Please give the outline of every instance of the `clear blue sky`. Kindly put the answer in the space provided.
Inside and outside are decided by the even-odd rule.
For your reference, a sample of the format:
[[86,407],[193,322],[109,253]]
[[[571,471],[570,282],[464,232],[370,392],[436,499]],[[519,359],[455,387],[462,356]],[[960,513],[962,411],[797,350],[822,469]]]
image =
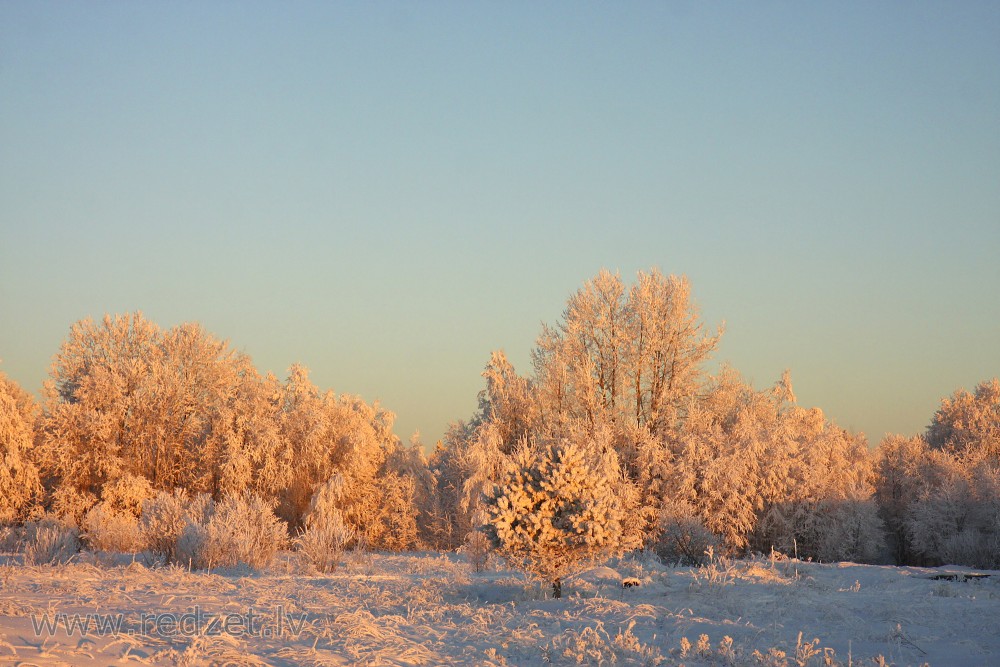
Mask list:
[[630,277],[648,267],[689,275],[707,322],[728,324],[718,356],[762,387],[790,368],[799,400],[877,442],[885,432],[919,433],[943,395],[1000,374],[1000,2],[726,3],[459,3],[3,2],[0,13],[0,370],[37,392],[61,341],[75,320],[140,309],[164,327],[195,319],[282,378],[291,362],[305,363],[318,386],[377,399],[398,415],[397,431],[404,440],[418,427],[431,445],[451,421],[472,414],[490,350],[502,347],[523,374],[541,321],[556,322],[569,295],[603,266]]

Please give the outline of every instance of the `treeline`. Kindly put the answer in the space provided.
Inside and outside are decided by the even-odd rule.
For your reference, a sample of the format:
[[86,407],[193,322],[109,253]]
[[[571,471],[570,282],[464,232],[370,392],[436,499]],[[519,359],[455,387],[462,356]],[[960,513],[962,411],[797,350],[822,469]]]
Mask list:
[[738,552],[775,550],[805,558],[917,564],[955,563],[1000,567],[1000,382],[993,380],[944,400],[923,437],[889,436],[871,451],[863,437],[836,426],[818,409],[798,406],[787,372],[772,388],[757,391],[729,367],[709,376],[705,368],[723,333],[704,326],[685,277],[665,276],[655,271],[640,274],[632,286],[604,270],[571,296],[558,323],[543,328],[532,354],[531,374],[519,375],[501,351],[491,354],[476,415],[455,423],[428,458],[417,440],[405,446],[392,434],[393,414],[354,396],[323,392],[310,382],[306,368],[295,365],[284,380],[258,373],[250,359],[191,323],[164,330],[137,313],[74,324],[55,359],[39,403],[0,374],[0,522],[23,523],[54,515],[99,534],[113,516],[137,524],[178,499],[176,512],[235,498],[276,518],[295,536],[322,527],[320,538],[341,547],[354,540],[379,549],[482,549],[483,501],[527,453],[571,441],[610,484],[622,511],[621,538],[629,548],[653,549],[666,559],[696,563],[708,548]]
[[508,478],[525,447],[543,457],[551,444],[567,440],[586,449],[591,467],[614,480],[616,500],[622,505],[624,543],[634,548],[654,549],[671,561],[698,562],[708,548],[738,553],[776,550],[803,558],[910,564],[960,563],[984,567],[1000,567],[1000,383],[996,380],[980,385],[973,394],[961,390],[943,401],[924,436],[907,440],[890,435],[872,451],[863,436],[838,427],[818,409],[798,406],[787,372],[772,388],[757,391],[729,367],[710,377],[704,365],[717,346],[723,331],[708,329],[701,320],[687,280],[653,270],[628,286],[616,275],[603,271],[571,296],[560,321],[543,329],[532,354],[532,373],[520,376],[501,352],[494,352],[485,370],[479,410],[469,421],[454,423],[429,463],[438,483],[437,501],[448,518],[445,546],[457,546],[485,520],[482,500],[496,480]]
[[426,468],[419,447],[403,447],[393,433],[393,414],[356,396],[319,391],[303,366],[293,366],[284,381],[257,372],[250,359],[191,323],[164,330],[137,313],[75,323],[55,358],[40,406],[6,378],[3,382],[3,462],[0,467],[0,521],[24,521],[44,510],[87,527],[87,514],[100,505],[106,514],[141,513],[142,501],[161,491],[181,490],[191,498],[204,494],[215,500],[244,495],[262,499],[293,531],[302,526],[314,492],[333,477],[339,479],[339,510],[373,548],[405,549],[417,544],[415,473]]

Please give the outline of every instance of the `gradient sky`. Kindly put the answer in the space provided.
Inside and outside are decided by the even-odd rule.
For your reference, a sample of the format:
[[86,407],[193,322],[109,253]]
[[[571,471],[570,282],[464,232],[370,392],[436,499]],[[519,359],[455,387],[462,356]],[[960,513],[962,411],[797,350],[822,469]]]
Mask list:
[[404,440],[418,427],[431,445],[451,421],[472,415],[490,350],[502,347],[523,374],[541,322],[556,322],[569,295],[604,266],[631,280],[640,268],[688,275],[706,321],[728,327],[715,360],[731,364],[762,388],[790,367],[798,400],[876,442],[887,432],[919,433],[944,395],[1000,374],[1000,2],[708,3],[497,3],[3,2],[0,11],[0,369],[31,391],[39,390],[53,355],[75,320],[140,309],[164,328],[192,319],[252,356],[258,368],[283,376],[291,362],[304,363],[319,386],[378,400],[398,414],[397,432]]

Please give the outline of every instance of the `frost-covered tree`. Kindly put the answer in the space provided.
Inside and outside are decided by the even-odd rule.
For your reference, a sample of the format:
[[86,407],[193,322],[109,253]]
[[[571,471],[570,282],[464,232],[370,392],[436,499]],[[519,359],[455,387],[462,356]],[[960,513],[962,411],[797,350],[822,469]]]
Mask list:
[[702,397],[691,398],[685,407],[686,419],[670,436],[674,456],[673,497],[690,505],[708,528],[721,537],[731,549],[745,549],[758,516],[770,499],[782,495],[785,488],[773,488],[765,482],[784,484],[782,468],[787,469],[787,454],[770,451],[782,443],[780,423],[780,399],[767,392],[757,392],[730,369],[724,369]]
[[323,393],[309,380],[307,368],[293,365],[283,391],[281,413],[281,431],[294,462],[294,474],[282,493],[278,514],[295,527],[299,527],[315,490],[335,474],[340,474],[345,482],[341,507],[345,518],[352,527],[363,531],[376,530],[377,516],[381,510],[379,493],[376,488],[378,473],[389,454],[397,448],[398,440],[392,432],[394,415],[376,404],[369,405],[356,396],[335,394],[331,391]]
[[442,440],[437,445],[428,460],[428,466],[435,479],[436,488],[434,505],[429,510],[432,517],[433,542],[440,548],[457,548],[474,528],[472,518],[464,506],[466,482],[475,472],[468,453],[470,442],[476,431],[475,424],[459,420],[451,423]]
[[931,450],[925,459],[919,473],[922,485],[918,496],[907,510],[905,524],[910,550],[929,564],[960,564],[986,568],[1000,567],[1000,519],[1000,466],[982,461],[978,457],[960,456],[949,451]]
[[932,448],[945,449],[977,460],[987,458],[1000,462],[1000,379],[994,378],[990,381],[980,383],[972,394],[961,388],[950,397],[944,398],[927,431],[927,440]]
[[912,506],[921,496],[924,481],[922,477],[930,451],[927,441],[921,437],[906,438],[890,434],[881,441],[874,454],[875,499],[886,528],[889,543],[895,564],[902,565],[913,563],[915,554],[911,551],[912,537],[909,533],[908,520]]
[[[722,539],[731,551],[751,547],[765,551],[774,548],[819,558],[831,552],[822,536],[833,523],[828,516],[846,507],[858,508],[871,499],[869,454],[863,436],[852,434],[829,422],[818,408],[805,409],[797,405],[788,373],[769,390],[758,391],[742,380],[736,372],[725,367],[702,395],[690,399],[684,410],[685,418],[667,435],[672,459],[659,465],[664,469],[662,504],[668,510],[677,501],[691,508],[705,525]],[[881,548],[882,538],[876,523],[864,522],[865,538],[872,541],[868,553]]]
[[32,397],[13,381],[0,371],[0,524],[25,519],[27,511],[41,498],[41,488],[38,472],[31,458],[38,409]]
[[145,478],[156,489],[180,488],[217,495],[248,490],[273,495],[286,484],[291,459],[279,437],[276,383],[260,377],[246,355],[240,354],[193,322],[164,331],[138,313],[114,317],[106,316],[100,324],[87,319],[74,324],[54,361],[44,392],[46,398],[39,459],[48,484],[65,498],[99,496],[104,486],[128,475]]
[[876,459],[876,496],[881,514],[891,534],[897,564],[929,564],[952,563],[988,567],[1000,566],[1000,484],[1000,380],[979,383],[973,393],[961,389],[943,399],[923,438],[888,437],[880,444]]
[[532,352],[533,374],[529,377],[519,376],[502,351],[494,352],[483,374],[487,386],[480,394],[480,410],[468,422],[454,425],[430,464],[438,478],[438,500],[451,522],[453,543],[461,542],[482,518],[479,505],[483,491],[489,489],[511,465],[511,453],[526,441],[587,440],[602,439],[624,472],[629,505],[637,510],[629,513],[627,533],[651,533],[655,524],[655,507],[668,490],[672,454],[664,441],[664,434],[680,420],[687,401],[700,392],[703,378],[701,367],[717,345],[721,332],[707,333],[691,298],[689,282],[683,277],[665,276],[655,270],[639,274],[636,284],[628,287],[619,276],[603,270],[569,298],[562,319],[553,326],[545,325]]
[[536,401],[534,400],[532,384],[529,380],[518,375],[502,350],[492,352],[490,361],[482,373],[487,385],[479,394],[480,414],[482,421],[490,423],[502,451],[509,454],[524,439],[531,436],[537,426],[538,418]]
[[612,479],[584,448],[567,440],[537,448],[523,447],[515,453],[513,467],[484,499],[488,521],[483,530],[494,546],[510,563],[551,584],[554,597],[560,597],[562,580],[586,564],[605,559],[621,551],[623,512]]
[[[398,534],[394,539],[398,545],[404,543],[409,547],[417,545],[438,549],[434,544],[437,512],[440,506],[437,494],[437,480],[424,454],[419,432],[415,432],[411,437],[409,445],[399,447],[388,456],[382,470],[396,475],[400,479],[402,486],[412,484],[412,491],[400,486],[400,499],[405,501],[395,511],[399,526],[389,530]],[[412,539],[408,534],[410,528],[410,521],[407,517],[413,515],[415,535]]]
[[595,427],[602,423],[644,425],[656,434],[669,426],[682,402],[699,390],[701,367],[718,345],[722,328],[712,335],[706,332],[690,293],[690,285],[685,277],[665,276],[655,270],[639,273],[637,283],[628,290],[618,275],[603,270],[569,298],[562,320],[554,327],[545,326],[532,355],[541,402],[538,412],[554,425],[568,418],[579,419]]

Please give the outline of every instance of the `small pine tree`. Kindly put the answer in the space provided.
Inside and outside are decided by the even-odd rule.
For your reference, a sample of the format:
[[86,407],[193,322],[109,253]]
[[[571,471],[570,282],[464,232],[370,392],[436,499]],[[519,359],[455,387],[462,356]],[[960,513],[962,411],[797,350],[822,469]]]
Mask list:
[[488,523],[483,529],[492,544],[509,563],[551,584],[554,598],[560,598],[562,579],[590,564],[621,552],[623,512],[614,491],[614,484],[604,468],[588,458],[584,449],[569,441],[543,447],[536,451],[524,446],[515,454],[513,467],[484,499]]

